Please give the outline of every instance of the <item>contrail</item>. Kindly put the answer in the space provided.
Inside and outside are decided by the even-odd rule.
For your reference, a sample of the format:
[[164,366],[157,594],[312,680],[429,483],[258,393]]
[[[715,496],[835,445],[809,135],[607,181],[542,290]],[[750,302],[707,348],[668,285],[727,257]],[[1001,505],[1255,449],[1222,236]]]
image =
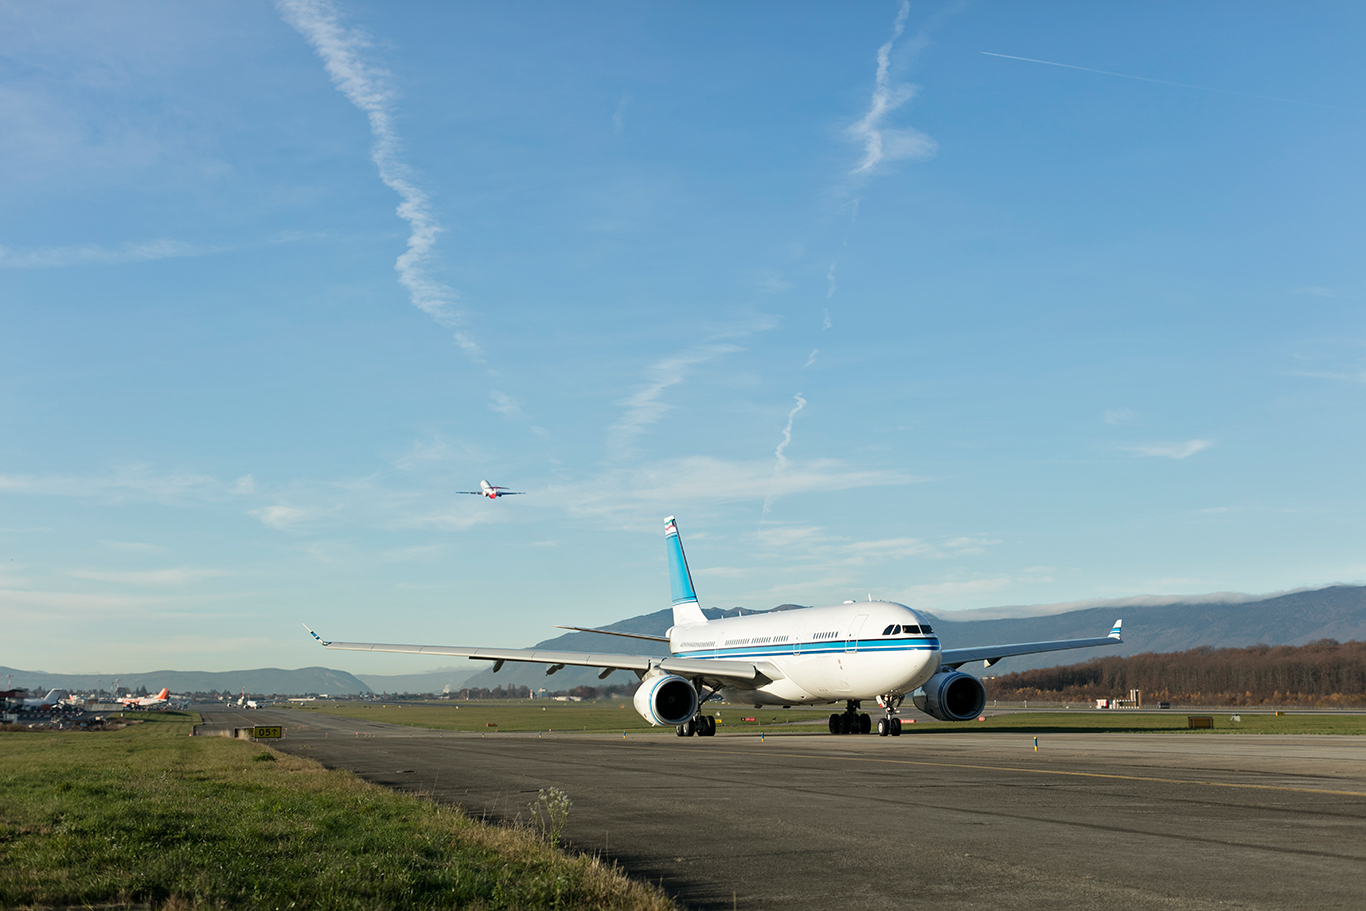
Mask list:
[[1067,64],[1031,58],[980,51],[982,55],[1071,69],[1098,74],[1170,86],[1258,99],[1275,101],[1353,113],[1357,112],[1331,105],[1303,101],[1275,96],[1269,96],[1211,87],[1188,84]]
[[[807,402],[799,391],[794,397],[796,404],[789,413],[786,425],[783,431],[783,438],[776,448],[775,453],[776,462],[773,475],[779,474],[786,466],[789,461],[783,452],[791,442],[793,426],[796,415],[804,408]],[[775,493],[770,493],[765,499],[762,515],[767,516],[776,497]]]
[[406,251],[396,259],[395,269],[413,304],[453,333],[455,340],[471,358],[482,361],[482,351],[476,342],[459,329],[460,320],[454,306],[458,295],[454,290],[428,276],[425,268],[442,226],[431,213],[428,196],[411,180],[411,171],[398,155],[400,144],[390,109],[395,96],[388,84],[388,73],[365,60],[364,51],[373,44],[363,31],[343,27],[331,0],[277,0],[277,8],[285,21],[297,30],[318,53],[334,86],[355,106],[367,115],[373,139],[371,155],[383,183],[397,193],[401,200],[396,213],[411,226]]
[[856,174],[867,172],[884,160],[932,158],[937,151],[937,143],[929,136],[913,128],[887,129],[880,126],[884,117],[914,96],[917,87],[910,85],[893,85],[890,78],[890,55],[895,42],[903,33],[910,9],[909,0],[903,0],[895,20],[892,36],[878,50],[874,91],[868,112],[859,121],[848,128],[848,134],[864,144],[864,158],[851,173]]

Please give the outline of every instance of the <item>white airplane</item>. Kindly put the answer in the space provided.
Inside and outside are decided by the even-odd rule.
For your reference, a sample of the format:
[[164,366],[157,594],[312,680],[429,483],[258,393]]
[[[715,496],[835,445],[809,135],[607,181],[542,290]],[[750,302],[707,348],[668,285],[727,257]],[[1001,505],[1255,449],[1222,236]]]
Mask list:
[[549,664],[548,676],[568,665],[602,668],[601,678],[620,668],[635,672],[642,682],[633,699],[636,710],[653,725],[674,725],[679,736],[715,734],[715,719],[700,713],[701,704],[719,692],[728,703],[782,706],[845,703],[845,711],[829,716],[830,733],[871,733],[872,719],[859,711],[863,701],[876,701],[885,714],[876,722],[879,735],[900,735],[899,707],[910,693],[917,708],[943,721],[964,721],[977,718],[984,708],[985,692],[979,679],[957,669],[968,662],[981,661],[988,667],[1005,657],[1058,650],[1119,644],[1122,620],[1117,622],[1107,636],[944,650],[928,624],[908,606],[892,602],[868,601],[708,620],[699,606],[674,518],[668,517],[665,531],[675,621],[665,638],[597,629],[584,631],[669,643],[669,657],[542,650],[339,642],[324,640],[305,625],[314,638],[327,648],[456,656],[492,662],[495,673],[508,661]]
[[44,697],[32,697],[22,699],[20,703],[23,707],[32,708],[48,707],[57,705],[69,696],[68,691],[63,689],[51,689]]
[[490,484],[485,480],[481,480],[480,485],[481,491],[459,491],[454,493],[483,496],[493,499],[503,496],[514,495],[525,495],[525,492],[515,492],[499,486]]
[[142,697],[132,696],[118,698],[118,702],[128,707],[133,707],[146,708],[154,706],[163,705],[167,703],[169,694],[168,688],[163,687],[161,691],[155,695]]

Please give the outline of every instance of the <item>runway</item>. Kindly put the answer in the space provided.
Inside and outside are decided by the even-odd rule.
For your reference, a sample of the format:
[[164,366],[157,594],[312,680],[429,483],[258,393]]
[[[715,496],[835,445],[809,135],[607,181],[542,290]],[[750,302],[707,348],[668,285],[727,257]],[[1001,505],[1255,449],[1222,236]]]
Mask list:
[[1032,739],[1012,734],[915,735],[892,738],[819,734],[760,737],[752,733],[681,739],[670,734],[475,734],[432,731],[344,719],[315,712],[224,711],[200,706],[209,722],[240,726],[270,720],[287,728],[279,748],[391,787],[425,794],[499,822],[524,817],[539,788],[558,787],[574,800],[567,836],[576,848],[614,859],[636,877],[660,883],[686,907],[701,909],[1065,908],[1110,909],[1360,909],[1366,901],[1366,737],[1127,734],[1047,735],[1034,753]]

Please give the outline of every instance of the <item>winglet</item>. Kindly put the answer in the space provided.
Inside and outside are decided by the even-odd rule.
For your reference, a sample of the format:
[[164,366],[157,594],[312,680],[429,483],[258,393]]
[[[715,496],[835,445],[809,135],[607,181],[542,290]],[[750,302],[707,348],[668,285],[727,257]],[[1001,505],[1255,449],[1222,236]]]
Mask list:
[[1122,625],[1122,619],[1121,619],[1116,621],[1116,622],[1109,634],[1108,638],[1114,639],[1117,641],[1122,641],[1122,633],[1121,629]]
[[324,646],[330,646],[330,641],[322,640],[319,635],[305,624],[301,624],[310,634],[314,638]]

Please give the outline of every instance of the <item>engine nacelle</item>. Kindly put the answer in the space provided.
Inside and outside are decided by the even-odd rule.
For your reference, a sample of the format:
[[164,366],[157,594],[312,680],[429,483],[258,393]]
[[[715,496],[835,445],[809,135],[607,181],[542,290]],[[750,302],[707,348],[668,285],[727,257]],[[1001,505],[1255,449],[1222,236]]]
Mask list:
[[940,670],[923,685],[923,689],[912,697],[917,708],[942,721],[963,721],[975,719],[981,715],[985,705],[985,690],[980,680],[972,675],[954,670]]
[[669,726],[683,724],[695,716],[699,708],[697,691],[687,679],[672,674],[645,678],[634,695],[634,707],[650,724]]

